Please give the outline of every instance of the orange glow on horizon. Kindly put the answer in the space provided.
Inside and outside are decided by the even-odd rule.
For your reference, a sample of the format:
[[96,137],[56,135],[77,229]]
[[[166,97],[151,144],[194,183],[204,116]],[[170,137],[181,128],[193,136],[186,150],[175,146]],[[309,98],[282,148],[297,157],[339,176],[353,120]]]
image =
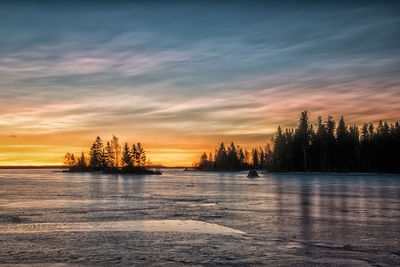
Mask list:
[[[34,129],[26,128],[24,120],[20,125],[6,126],[0,136],[0,166],[29,166],[62,165],[65,153],[69,152],[79,156],[82,151],[88,156],[89,149],[97,134],[102,138],[104,144],[115,134],[119,139],[121,148],[126,141],[130,146],[134,143],[141,142],[146,151],[147,157],[153,165],[161,165],[169,167],[178,166],[192,166],[194,162],[198,162],[202,152],[214,152],[222,140],[227,146],[232,141],[237,145],[249,149],[266,145],[270,140],[278,124],[284,128],[297,126],[298,107],[296,111],[284,113],[283,111],[274,113],[264,121],[252,124],[251,119],[240,124],[229,123],[227,124],[212,122],[208,125],[201,122],[195,126],[183,123],[179,126],[175,122],[162,127],[158,124],[148,125],[135,124],[135,120],[131,124],[125,125],[119,120],[118,125],[103,123],[95,129],[86,129],[81,125],[74,130],[67,131],[62,125],[55,124],[55,132],[49,131],[51,120],[48,121],[45,131],[38,127]],[[380,118],[393,122],[397,111],[390,111],[385,117],[378,114],[362,115],[344,114],[347,124],[355,123],[360,126],[362,122],[375,122]],[[310,121],[317,126],[316,118],[319,114],[325,119],[327,115],[332,113],[328,111],[317,111],[310,112]],[[336,123],[339,119],[341,114],[333,114]],[[123,130],[115,132],[115,128]],[[224,112],[223,116],[227,116]]]
[[[0,166],[62,166],[63,162],[63,158],[66,152],[74,153],[76,156],[80,156],[82,150],[88,158],[89,152],[88,147],[74,147],[66,145],[64,146],[54,146],[38,145],[32,146],[14,145],[0,145]],[[214,146],[205,145],[195,148],[155,148],[144,147],[146,151],[147,159],[150,160],[151,165],[162,165],[168,167],[182,166],[189,167],[199,160],[201,153],[206,152],[212,152],[220,144],[216,142]]]
[[[89,148],[94,138],[82,140],[68,139],[68,136],[52,136],[50,135],[42,138],[37,138],[33,136],[7,137],[0,137],[0,166],[62,166],[63,162],[63,158],[66,152],[74,153],[78,157],[83,151],[88,158],[89,154]],[[224,136],[221,139],[216,136],[203,137],[195,136],[191,138],[182,139],[180,144],[179,140],[165,139],[159,139],[158,143],[147,140],[141,142],[146,152],[147,158],[151,165],[161,165],[167,167],[175,167],[179,166],[186,167],[191,167],[195,163],[199,161],[200,157],[203,152],[209,153],[214,151],[219,145],[221,141],[228,145],[233,141],[237,145],[250,151],[252,148],[265,146],[271,139],[273,132],[264,135],[247,137],[239,136]],[[138,138],[130,138],[125,139],[120,137],[120,145],[123,146],[126,140],[138,140]],[[101,136],[104,144],[109,140]],[[129,147],[134,142],[128,141]],[[107,137],[112,137],[108,134]]]

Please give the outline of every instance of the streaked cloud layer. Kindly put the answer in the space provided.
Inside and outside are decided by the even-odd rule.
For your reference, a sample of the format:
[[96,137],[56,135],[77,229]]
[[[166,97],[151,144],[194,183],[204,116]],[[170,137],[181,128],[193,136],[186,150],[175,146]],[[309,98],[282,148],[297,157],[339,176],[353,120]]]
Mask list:
[[47,1],[19,4],[3,1],[0,5],[0,144],[0,164],[59,164],[65,151],[78,152],[88,146],[94,136],[100,135],[107,139],[113,133],[130,142],[141,140],[147,148],[152,162],[173,165],[190,165],[202,150],[209,150],[222,140],[233,140],[246,146],[258,146],[264,144],[279,124],[285,127],[295,126],[298,112],[308,108],[313,120],[318,115],[344,115],[348,121],[356,123],[381,119],[392,121],[400,119],[400,7],[394,3],[355,3],[323,5],[319,3],[274,5],[261,2],[245,3],[180,2],[136,3],[122,2],[114,3],[98,2],[89,4]]

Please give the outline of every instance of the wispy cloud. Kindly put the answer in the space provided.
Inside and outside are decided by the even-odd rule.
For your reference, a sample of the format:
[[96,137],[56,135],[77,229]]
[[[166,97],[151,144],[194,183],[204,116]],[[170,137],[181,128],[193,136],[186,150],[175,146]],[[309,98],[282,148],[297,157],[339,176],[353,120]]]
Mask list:
[[[67,4],[61,8],[52,4],[26,5],[24,10],[11,3],[1,3],[5,8],[0,8],[0,32],[4,38],[0,39],[0,129],[8,143],[0,143],[0,150],[10,150],[6,145],[40,145],[49,152],[42,158],[54,156],[50,161],[60,158],[58,142],[65,140],[63,145],[79,150],[86,146],[90,136],[117,134],[129,140],[142,139],[153,152],[153,160],[168,161],[175,155],[182,162],[190,163],[201,149],[209,149],[219,140],[233,140],[246,145],[261,145],[266,141],[279,124],[285,127],[295,127],[298,113],[305,109],[310,110],[313,121],[319,115],[344,115],[349,122],[356,123],[381,119],[392,121],[399,119],[400,83],[398,75],[400,71],[400,31],[397,5],[389,6],[377,3],[365,5],[351,4],[332,4],[328,7],[316,4],[287,6],[258,3],[253,5],[204,3],[170,4],[168,9],[152,4],[125,3],[105,5]],[[53,148],[43,147],[49,143]],[[8,138],[15,135],[19,138]]]
[[125,76],[135,76],[151,72],[159,71],[166,67],[168,63],[181,61],[188,57],[184,52],[176,51],[165,51],[148,53],[139,51],[119,52],[101,49],[86,51],[65,51],[61,48],[44,47],[34,51],[9,54],[0,57],[0,75],[6,78],[11,82],[16,82],[20,79],[39,78],[46,78],[54,76],[87,75],[85,74],[104,73]]

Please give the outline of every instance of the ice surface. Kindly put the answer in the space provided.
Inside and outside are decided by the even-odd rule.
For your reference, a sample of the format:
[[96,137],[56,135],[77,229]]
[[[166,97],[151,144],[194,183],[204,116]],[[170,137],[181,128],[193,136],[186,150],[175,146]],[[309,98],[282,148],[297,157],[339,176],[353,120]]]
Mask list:
[[0,170],[0,264],[22,264],[42,266],[55,265],[60,263],[99,266],[140,266],[234,265],[305,266],[400,266],[399,242],[400,238],[400,175],[345,174],[273,174],[261,173],[258,179],[247,179],[247,173],[220,173],[186,172],[179,170],[165,170],[162,176],[109,175],[84,173],[64,173],[51,170]]

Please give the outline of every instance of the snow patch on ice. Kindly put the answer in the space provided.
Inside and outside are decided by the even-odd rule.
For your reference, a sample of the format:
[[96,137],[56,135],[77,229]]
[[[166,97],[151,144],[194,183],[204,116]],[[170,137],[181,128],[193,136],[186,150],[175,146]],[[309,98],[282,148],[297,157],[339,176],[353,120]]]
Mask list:
[[193,220],[143,220],[141,221],[119,221],[97,222],[77,222],[55,223],[42,223],[20,224],[10,224],[0,225],[0,233],[32,233],[55,232],[78,232],[115,231],[132,231],[155,232],[177,232],[188,233],[209,234],[232,235],[241,235],[246,234],[245,232],[216,224]]

